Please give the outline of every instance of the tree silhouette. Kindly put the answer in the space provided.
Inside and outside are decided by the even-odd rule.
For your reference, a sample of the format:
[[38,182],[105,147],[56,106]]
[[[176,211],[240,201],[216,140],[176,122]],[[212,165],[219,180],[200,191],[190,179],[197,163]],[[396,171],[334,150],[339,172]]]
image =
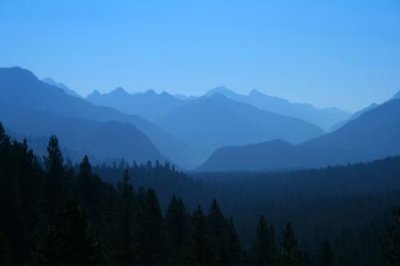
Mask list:
[[256,266],[273,265],[277,265],[277,250],[274,230],[272,226],[268,226],[264,216],[261,216],[258,222],[256,234],[256,240],[254,244],[255,262]]
[[175,265],[177,264],[181,253],[182,246],[187,228],[188,220],[188,214],[182,200],[174,195],[171,200],[168,206],[165,219],[166,223],[166,227],[170,245],[170,249],[172,264]]
[[40,265],[58,265],[62,266],[85,265],[104,265],[104,257],[103,257],[100,244],[96,238],[89,230],[88,222],[84,211],[76,200],[68,200],[65,204],[64,208],[60,215],[59,219],[56,224],[50,226],[44,237],[39,244],[36,256],[37,263]]
[[303,254],[295,236],[293,229],[290,223],[288,223],[283,233],[282,244],[282,252],[281,261],[282,265],[287,266],[297,266],[306,265],[307,263],[304,254]]

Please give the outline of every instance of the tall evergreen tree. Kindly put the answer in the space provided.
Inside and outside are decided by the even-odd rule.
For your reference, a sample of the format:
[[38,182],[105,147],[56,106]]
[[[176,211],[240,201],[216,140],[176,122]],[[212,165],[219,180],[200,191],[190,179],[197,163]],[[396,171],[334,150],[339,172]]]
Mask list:
[[84,266],[91,265],[95,266],[104,264],[104,257],[103,257],[100,244],[94,235],[90,232],[84,211],[76,200],[68,200],[65,204],[64,210],[60,214],[60,218],[56,224],[50,226],[46,234],[39,245],[36,255],[36,260],[38,265],[65,266]]
[[15,147],[11,142],[9,136],[6,135],[2,126],[0,124],[0,218],[0,232],[4,233],[3,240],[13,250],[15,262],[21,263],[21,260],[27,255],[25,241],[27,230],[24,220],[24,213],[23,204],[18,176],[18,172],[20,166],[17,161],[18,156],[15,151]]
[[44,158],[46,169],[46,177],[45,184],[47,211],[48,218],[50,223],[54,223],[56,215],[57,210],[62,204],[67,197],[67,183],[64,165],[63,155],[60,149],[59,144],[57,137],[54,135],[50,137],[49,143],[47,149],[48,155]]
[[282,252],[281,261],[282,265],[287,266],[298,266],[304,265],[308,264],[295,236],[294,231],[290,223],[288,223],[283,233],[282,244]]
[[228,225],[216,200],[214,199],[211,204],[209,211],[208,218],[208,224],[209,238],[211,249],[213,252],[213,264],[218,265],[226,265],[229,263],[228,244]]
[[254,250],[255,264],[258,266],[277,265],[277,250],[274,230],[272,226],[268,226],[264,216],[260,216],[256,230],[256,239],[254,245]]
[[229,265],[242,265],[242,251],[239,237],[235,228],[232,217],[230,220],[228,224],[228,259]]
[[118,191],[120,195],[120,213],[119,224],[118,229],[116,233],[117,236],[116,241],[116,251],[115,258],[118,265],[133,265],[134,261],[135,244],[134,235],[135,212],[135,208],[136,200],[134,190],[130,182],[129,172],[126,168],[122,180],[118,186]]
[[162,265],[166,265],[168,258],[167,236],[162,213],[155,190],[150,189],[146,191],[142,190],[138,194],[138,198],[137,227],[135,232],[136,240],[137,240],[135,252],[135,262],[139,265],[155,265],[153,266]]
[[83,206],[86,210],[91,221],[97,224],[101,223],[100,222],[100,216],[99,212],[100,204],[100,189],[99,187],[101,182],[99,177],[92,173],[91,165],[88,157],[85,155],[81,163],[79,168],[78,181],[78,185],[79,197]]
[[185,239],[182,257],[182,265],[196,265],[200,266],[207,265],[213,265],[212,262],[213,261],[212,252],[209,241],[207,231],[208,231],[206,218],[203,213],[200,205],[192,214],[189,221],[188,230]]
[[165,220],[168,237],[170,245],[170,251],[172,262],[171,260],[172,265],[176,265],[180,256],[186,230],[187,230],[188,216],[187,211],[182,200],[174,195],[171,200],[167,208]]

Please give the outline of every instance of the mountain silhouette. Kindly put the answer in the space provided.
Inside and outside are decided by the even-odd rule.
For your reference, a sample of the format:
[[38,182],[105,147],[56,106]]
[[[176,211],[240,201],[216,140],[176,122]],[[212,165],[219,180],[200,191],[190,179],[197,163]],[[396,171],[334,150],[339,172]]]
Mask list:
[[209,95],[221,94],[233,100],[250,104],[263,110],[277,113],[282,115],[294,117],[316,125],[326,130],[328,130],[334,125],[346,119],[350,116],[350,113],[344,111],[337,108],[325,108],[319,109],[309,104],[293,103],[281,98],[266,95],[256,90],[252,90],[248,95],[242,95],[224,87],[218,87],[209,91],[206,95],[211,96]]
[[43,81],[51,85],[55,86],[64,90],[64,92],[65,92],[70,95],[73,96],[80,98],[82,97],[73,90],[68,87],[63,83],[61,82],[57,82],[54,80],[50,78],[45,78],[41,81]]
[[293,143],[299,143],[305,140],[310,139],[323,134],[325,132],[316,126],[298,119],[264,111],[248,104],[234,101],[220,94],[216,94],[211,96],[205,96],[195,100],[188,101],[182,106],[175,109],[166,115],[155,121],[158,125],[174,135],[201,153],[202,156],[208,156],[211,152],[220,147],[230,145],[241,145],[280,138]]
[[160,152],[165,155],[168,159],[182,166],[186,166],[191,164],[191,158],[185,155],[191,152],[188,147],[173,136],[150,122],[138,116],[125,114],[111,108],[93,105],[85,100],[68,95],[61,89],[41,81],[30,71],[17,67],[10,68],[0,68],[0,101],[17,109],[25,109],[46,112],[59,116],[69,118],[76,118],[98,122],[108,122],[113,121],[131,124],[148,136]]
[[[45,149],[49,135],[56,134],[62,140],[62,144],[68,152],[69,158],[75,161],[81,160],[84,155],[92,155],[99,160],[104,161],[119,160],[124,159],[130,161],[145,162],[148,160],[165,160],[147,136],[140,131],[133,125],[119,122],[97,122],[90,120],[73,117],[66,117],[60,116],[44,111],[39,111],[13,106],[7,103],[0,101],[0,120],[18,134],[32,140],[40,155]],[[38,143],[38,140],[45,140]]]
[[334,131],[342,127],[347,123],[359,117],[366,112],[367,112],[377,107],[379,105],[375,103],[372,103],[372,104],[364,108],[359,111],[358,111],[352,115],[347,119],[336,124],[330,129],[330,131]]
[[122,88],[118,88],[108,93],[102,94],[97,91],[95,91],[86,97],[87,100],[94,104],[112,107],[122,112],[129,114],[138,115],[147,119],[153,120],[183,104],[184,102],[166,92],[158,94],[152,90],[149,90],[143,93],[139,93],[131,94],[127,92]]
[[400,100],[392,100],[378,106],[362,114],[357,118],[350,121],[339,129],[333,132],[302,143],[298,145],[293,145],[280,141],[259,143],[246,146],[226,147],[216,150],[199,169],[208,171],[239,170],[250,170],[316,168],[339,164],[353,163],[358,162],[372,160],[400,154]]

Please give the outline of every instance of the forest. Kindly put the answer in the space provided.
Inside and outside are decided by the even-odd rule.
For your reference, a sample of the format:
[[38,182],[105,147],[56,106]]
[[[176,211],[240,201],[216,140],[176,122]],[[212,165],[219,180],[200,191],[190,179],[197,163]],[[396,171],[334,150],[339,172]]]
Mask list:
[[33,153],[26,142],[11,139],[0,125],[0,265],[261,265],[400,265],[400,213],[396,208],[400,203],[400,157],[394,157],[370,163],[333,167],[317,170],[301,170],[289,172],[193,172],[183,173],[168,163],[150,162],[143,164],[120,162],[91,166],[89,159],[86,155],[78,166],[63,157],[57,137],[53,135],[49,140],[46,157],[40,158]]

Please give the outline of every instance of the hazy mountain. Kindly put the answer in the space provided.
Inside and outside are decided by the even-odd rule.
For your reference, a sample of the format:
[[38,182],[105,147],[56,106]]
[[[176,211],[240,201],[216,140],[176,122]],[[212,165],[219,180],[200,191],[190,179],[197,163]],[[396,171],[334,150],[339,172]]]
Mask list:
[[334,132],[306,142],[302,144],[303,146],[323,148],[335,148],[353,151],[360,151],[365,157],[377,158],[385,156],[400,154],[400,100],[392,100],[378,106],[364,113],[358,118],[351,121],[338,130]]
[[400,100],[392,100],[376,107],[362,114],[357,118],[349,122],[341,128],[336,131],[308,141],[296,146],[280,141],[262,143],[245,146],[222,148],[214,152],[211,156],[199,169],[204,170],[257,170],[291,168],[299,168],[322,167],[330,165],[350,163],[381,158],[388,156],[400,154]]
[[392,98],[393,100],[398,99],[400,99],[400,91],[396,93]]
[[[63,147],[70,151],[69,155],[73,159],[79,160],[86,154],[102,160],[116,160],[125,159],[131,161],[145,162],[148,160],[163,160],[165,159],[147,137],[133,125],[116,122],[97,122],[80,118],[59,116],[46,111],[36,111],[19,107],[16,107],[0,101],[0,120],[6,125],[19,135],[25,136],[32,140],[39,152],[44,151],[47,144],[48,136],[55,134],[61,139]],[[70,154],[72,150],[75,154]]]
[[82,97],[74,91],[68,87],[63,83],[59,82],[57,82],[54,80],[50,78],[46,78],[42,80],[51,85],[55,86],[64,90],[64,92],[65,92],[70,95],[73,96],[80,98]]
[[351,114],[340,109],[336,108],[325,108],[319,109],[309,104],[293,103],[281,98],[266,95],[256,90],[252,90],[248,95],[244,95],[236,93],[235,92],[224,87],[218,87],[211,90],[207,93],[208,96],[216,94],[221,94],[231,99],[242,102],[254,105],[254,106],[266,111],[274,112],[279,114],[298,118],[316,125],[328,131],[335,124],[348,118]]
[[367,112],[377,107],[379,105],[375,103],[373,103],[367,107],[364,108],[350,116],[351,117],[334,125],[330,130],[330,131],[334,131],[340,128],[350,121],[351,121],[359,117],[366,112]]
[[166,92],[158,94],[152,90],[149,90],[143,93],[139,93],[131,94],[127,92],[122,88],[118,88],[108,93],[102,94],[97,91],[95,91],[86,97],[87,100],[97,105],[100,105],[112,107],[122,112],[130,114],[138,115],[147,119],[153,120],[177,107],[182,105],[183,101]]
[[156,123],[200,152],[204,156],[208,156],[211,152],[220,147],[230,145],[240,145],[280,138],[293,143],[298,143],[303,141],[323,134],[323,130],[311,124],[298,119],[264,111],[248,104],[234,101],[220,94],[216,94],[189,101],[157,120]]
[[207,171],[235,171],[248,170],[253,171],[276,170],[281,170],[307,168],[312,168],[329,165],[333,162],[336,164],[345,164],[351,160],[351,155],[345,151],[337,150],[321,149],[310,147],[304,147],[293,145],[281,140],[276,140],[272,141],[241,146],[233,146],[220,148],[213,153],[198,170]]
[[17,109],[22,108],[31,110],[48,112],[52,114],[69,118],[76,118],[101,122],[106,122],[115,121],[129,123],[135,126],[140,130],[145,133],[156,146],[161,153],[174,162],[183,166],[193,165],[191,158],[186,155],[191,152],[187,147],[175,138],[150,122],[138,116],[124,114],[111,108],[107,107],[96,106],[82,99],[68,95],[61,89],[41,81],[31,72],[18,67],[11,68],[0,68],[0,100]]

